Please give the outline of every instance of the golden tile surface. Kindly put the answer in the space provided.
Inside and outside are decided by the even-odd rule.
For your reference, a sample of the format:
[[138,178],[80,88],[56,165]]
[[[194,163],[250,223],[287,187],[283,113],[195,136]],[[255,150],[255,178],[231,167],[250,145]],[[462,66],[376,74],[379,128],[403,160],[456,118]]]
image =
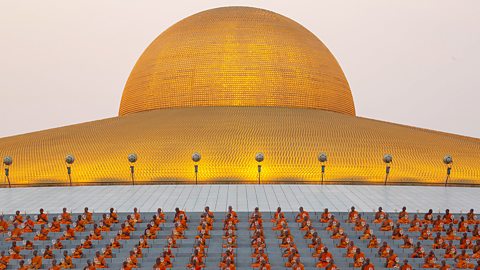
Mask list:
[[225,7],[205,11],[191,16],[177,23],[158,36],[143,53],[134,67],[126,84],[120,106],[119,115],[163,108],[209,106],[262,106],[315,108],[347,114],[355,116],[355,109],[351,92],[347,81],[337,61],[325,45],[313,34],[295,21],[273,12],[257,8],[241,7]]
[[194,165],[190,155],[197,151],[203,156],[199,164],[199,182],[230,181],[234,183],[255,182],[257,178],[257,164],[254,158],[257,152],[263,152],[266,158],[262,164],[262,180],[270,182],[318,182],[320,178],[320,164],[316,157],[321,152],[326,152],[328,157],[325,179],[329,181],[345,181],[353,183],[362,181],[382,183],[385,175],[385,165],[381,159],[387,153],[394,155],[389,182],[441,183],[445,180],[446,168],[442,161],[445,154],[452,154],[454,161],[450,183],[480,184],[480,140],[472,138],[394,124],[320,110],[264,107],[201,107],[197,108],[183,108],[161,109],[0,139],[0,156],[11,155],[14,161],[10,168],[12,184],[69,183],[64,159],[67,154],[73,154],[76,159],[72,167],[72,178],[74,183],[111,182],[124,182],[128,184],[130,180],[128,154],[135,153],[139,156],[135,168],[137,181],[182,182],[194,180]]

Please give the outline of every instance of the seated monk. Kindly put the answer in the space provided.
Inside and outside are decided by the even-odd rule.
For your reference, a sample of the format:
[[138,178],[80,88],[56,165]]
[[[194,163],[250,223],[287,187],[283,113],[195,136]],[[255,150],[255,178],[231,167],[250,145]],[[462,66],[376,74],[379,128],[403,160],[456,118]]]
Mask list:
[[192,267],[195,266],[204,267],[203,261],[203,257],[202,256],[198,254],[198,250],[194,250],[194,252],[191,257],[190,259],[190,263],[186,266],[188,267]]
[[175,257],[171,254],[171,250],[164,250],[161,259],[162,259],[161,261],[165,264],[167,268],[169,268],[173,267],[171,260],[172,256]]
[[318,240],[317,245],[313,247],[315,250],[312,254],[313,257],[319,257],[321,253],[322,254],[325,250],[325,247],[321,240]]
[[357,248],[355,253],[353,257],[353,264],[355,268],[361,268],[365,261],[365,257],[364,253],[359,249],[361,248]]
[[255,259],[255,260],[251,265],[252,268],[258,268],[262,265],[269,264],[269,260],[268,255],[264,253],[263,249],[262,249]]
[[379,207],[377,212],[375,214],[375,218],[373,222],[373,223],[377,223],[378,224],[383,223],[384,220],[386,216],[385,211],[384,213],[382,207]]
[[61,224],[70,224],[72,223],[72,219],[71,214],[67,212],[67,208],[63,208],[62,210],[62,214],[60,216],[60,220]]
[[27,240],[22,248],[25,250],[33,250],[33,242],[29,240]]
[[474,264],[470,262],[470,257],[466,252],[466,250],[462,250],[462,252],[456,256],[454,260],[455,260],[456,264],[456,268],[461,269],[474,268]]
[[156,260],[155,264],[153,266],[153,270],[167,270],[167,268],[163,260],[162,262],[162,259],[164,258],[158,257]]
[[61,230],[61,225],[60,221],[57,220],[57,217],[53,217],[52,222],[53,223],[49,224],[50,228],[50,232],[60,232]]
[[82,258],[83,254],[82,247],[81,245],[77,245],[75,249],[72,254],[72,257],[76,259]]
[[299,256],[298,258],[294,258],[291,263],[291,269],[294,270],[304,270],[304,266],[301,262]]
[[204,209],[204,214],[209,217],[209,218],[214,219],[214,214],[211,210],[210,212],[210,207],[208,206],[207,205]]
[[317,243],[321,241],[321,237],[318,236],[318,232],[315,231],[312,236],[311,241],[310,245],[309,243],[309,248],[314,248],[317,244]]
[[395,254],[393,250],[390,250],[389,255],[387,258],[385,266],[387,267],[385,268],[399,268],[399,259],[397,255]]
[[91,241],[89,236],[86,236],[84,240],[83,238],[81,241],[82,245],[82,249],[90,249],[94,246],[93,245]]
[[[293,238],[294,237],[290,235],[290,236],[284,238],[281,243],[280,246],[282,248],[286,248],[291,246],[291,242],[292,243],[294,242]],[[259,244],[258,240],[260,239],[261,240],[260,242],[263,247],[265,246],[265,244],[264,239],[259,237],[260,238],[257,238],[257,242],[256,243],[252,242],[252,246],[254,247],[259,245]]]
[[18,224],[18,225],[23,223],[23,217],[20,212],[20,211],[17,210],[14,217],[13,223],[16,224],[14,223]]
[[42,268],[42,263],[43,259],[42,256],[39,256],[37,251],[35,250],[34,250],[32,255],[34,256],[31,258],[30,269],[38,269]]
[[338,225],[332,230],[332,234],[330,238],[335,239],[339,239],[343,237],[344,237],[345,233],[344,235],[344,229],[340,227],[340,224],[336,224]]
[[480,240],[480,229],[478,224],[476,224],[472,230],[471,232],[472,236],[472,241],[475,240]]
[[328,223],[328,225],[325,229],[325,230],[330,231],[334,229],[337,225],[338,224],[339,224],[338,220],[336,219],[334,215],[331,215],[330,219]]
[[369,242],[367,247],[370,248],[378,248],[379,242],[380,242],[375,235],[372,235],[372,237]]
[[393,222],[389,217],[388,212],[386,215],[385,213],[385,218],[381,224],[380,231],[391,231],[393,228]]
[[[82,268],[85,270],[94,270],[96,269],[94,264],[90,261],[92,260],[87,260],[86,265],[87,263],[86,267]],[[128,268],[122,267],[122,270],[131,270],[131,268]],[[124,263],[125,265],[125,262]]]
[[364,265],[362,266],[361,270],[373,270],[375,269],[373,264],[371,263],[369,258],[366,258],[365,261]]
[[100,253],[100,251],[96,251],[94,260],[94,264],[95,268],[106,268],[108,267],[105,259]]
[[400,224],[397,224],[395,228],[392,233],[392,239],[395,240],[400,240],[402,239],[404,235],[403,230],[400,226]]
[[425,261],[423,267],[424,268],[439,268],[440,266],[436,263],[437,259],[433,251],[429,251],[431,252],[425,257]]
[[114,223],[118,223],[120,222],[118,216],[118,215],[114,208],[110,208],[109,211],[109,215],[108,213],[107,217],[109,220],[110,224]]
[[170,236],[167,239],[167,247],[172,248],[178,248],[177,244],[176,243],[176,239]]
[[306,219],[304,218],[310,219],[309,213],[306,211],[305,211],[303,207],[300,207],[299,210],[299,212],[295,218],[295,221],[298,223],[302,222],[302,221]]
[[22,239],[22,233],[23,233],[21,229],[20,228],[19,229],[17,224],[13,224],[13,228],[11,232],[10,233],[10,237],[6,238],[5,241],[21,241]]
[[51,250],[49,245],[48,244],[45,248],[43,255],[43,258],[46,259],[53,259],[54,255],[53,256],[53,251]]
[[442,270],[448,270],[452,268],[447,264],[446,265],[446,261],[444,260],[442,260],[441,262],[441,266],[437,269]]
[[350,211],[348,215],[348,218],[347,223],[355,223],[358,218],[358,212],[354,209],[356,208],[352,206]]
[[20,260],[19,263],[19,265],[18,270],[28,270],[29,268],[26,264],[25,266],[25,262],[24,260]]
[[373,231],[371,230],[369,225],[367,224],[365,227],[365,228],[362,235],[358,238],[364,240],[371,239]]
[[368,224],[367,224],[365,219],[362,218],[361,214],[358,214],[358,216],[355,222],[355,225],[354,230],[357,231],[363,231],[365,229]]
[[63,259],[60,265],[64,269],[70,269],[74,268],[72,257],[68,255],[68,251],[65,250],[63,253],[64,258]]
[[425,224],[423,229],[421,230],[420,235],[418,239],[421,240],[431,240],[434,238],[431,236],[431,232],[430,229],[429,229],[427,224]]
[[474,209],[470,209],[470,210],[467,214],[467,223],[470,224],[477,224],[480,222],[477,219],[477,217],[475,213],[474,214]]
[[450,213],[450,210],[448,209],[446,209],[443,218],[444,223],[448,225],[454,223],[452,224],[457,224],[458,221],[454,219],[454,215]]
[[347,250],[345,256],[345,257],[352,258],[353,258],[355,253],[358,248],[358,247],[355,246],[353,241],[350,241],[348,245]]
[[438,216],[437,214],[437,218],[432,222],[433,226],[432,231],[437,232],[445,231],[444,226],[444,221],[439,214]]
[[453,241],[449,241],[449,242],[445,250],[444,258],[455,258],[457,251],[456,247],[453,243]]
[[329,252],[327,247],[325,247],[323,252],[318,256],[319,260],[316,265],[317,268],[325,268],[330,262],[333,258],[332,254]]
[[475,245],[474,245],[472,249],[473,255],[472,253],[472,258],[476,259],[480,259],[480,240],[477,240]]
[[37,224],[46,224],[50,221],[48,221],[48,216],[45,212],[44,214],[44,210],[42,207],[39,212],[39,215],[37,215]]
[[127,215],[126,220],[124,223],[127,228],[132,232],[136,230],[135,227],[136,222],[135,221],[132,217],[131,215]]
[[102,240],[103,238],[101,232],[102,232],[100,228],[99,228],[97,224],[94,224],[93,231],[91,233],[90,239],[93,240]]
[[423,247],[422,247],[420,242],[417,242],[417,243],[411,256],[411,258],[424,258],[425,256],[425,251]]
[[[183,220],[187,221],[188,219],[186,214],[185,211],[181,210],[177,207],[176,209],[175,207],[175,211],[174,222],[176,222],[180,220]],[[257,209],[258,211],[258,206]]]
[[83,215],[78,215],[77,217],[77,221],[73,224],[75,228],[75,231],[80,232],[84,232],[86,228],[86,220],[81,216]]
[[462,216],[461,215],[460,220],[458,223],[458,232],[470,232],[469,225],[467,221],[464,220],[466,219]]
[[75,232],[73,228],[72,229],[68,223],[66,226],[66,231],[65,229],[64,234],[63,236],[58,239],[62,240],[74,240],[75,238]]
[[447,229],[446,232],[445,240],[459,240],[460,238],[461,237],[457,237],[455,233],[455,228],[454,230],[453,224],[450,224]]
[[130,231],[127,226],[126,228],[125,222],[121,224],[121,230],[119,232],[119,238],[125,240],[129,240],[130,238]]
[[102,219],[99,223],[99,227],[102,232],[109,232],[111,230],[112,222],[110,218],[105,213],[102,215]]
[[322,223],[327,223],[329,222],[331,218],[331,214],[328,209],[329,208],[325,208],[324,211],[321,216],[320,221]]
[[50,266],[49,270],[60,270],[62,269],[60,265],[57,265],[57,262],[54,258],[51,263],[51,268]]
[[271,220],[272,223],[278,223],[278,221],[281,217],[285,218],[284,217],[281,207],[277,207],[277,209],[275,213],[274,214],[273,218]]
[[379,256],[383,258],[387,258],[391,249],[387,242],[383,242],[382,246],[378,249],[378,252],[377,252]]
[[86,207],[84,208],[84,212],[82,216],[82,217],[84,220],[86,224],[93,224],[94,222],[93,218],[93,214],[90,212],[89,211],[88,207]]
[[1,251],[0,254],[0,270],[3,270],[7,268],[10,260],[10,256],[7,256],[5,253],[5,251]]
[[114,249],[120,249],[122,246],[120,242],[119,241],[120,237],[120,233],[118,233],[114,238],[110,240],[111,246]]
[[306,216],[302,222],[301,220],[300,226],[300,230],[304,231],[308,230],[308,228],[312,225],[311,220],[307,217]]
[[316,232],[314,228],[311,226],[309,226],[308,230],[305,232],[307,233],[305,233],[303,238],[306,239],[312,239],[315,232]]
[[19,247],[15,241],[13,241],[11,246],[9,250],[10,256],[10,258],[16,260],[24,258],[20,255],[20,253],[22,249],[20,246]]
[[141,218],[141,215],[136,207],[133,210],[133,218],[135,221],[135,223],[141,223],[143,222]]
[[443,237],[442,237],[440,232],[437,232],[435,239],[434,237],[434,242],[432,246],[433,249],[445,249],[447,247],[447,243],[444,241]]
[[424,220],[423,218],[422,223],[427,224],[431,224],[433,221],[433,211],[434,210],[430,209],[429,210],[424,216]]
[[157,209],[157,215],[156,213],[157,218],[162,222],[160,223],[164,223],[166,221],[164,212],[162,212],[164,211],[160,208]]
[[4,216],[2,214],[0,217],[0,234],[3,233],[9,232],[8,231],[9,225],[7,221],[4,220]]
[[157,237],[157,229],[153,226],[151,224],[147,224],[147,226],[145,230],[144,231],[144,235],[146,239],[156,239]]
[[340,248],[347,248],[350,240],[349,239],[345,234],[344,237],[343,235],[341,239],[340,237],[340,241],[339,244],[335,247]]
[[410,223],[410,228],[407,230],[411,232],[421,231],[422,221],[419,219],[417,214],[415,214],[411,222]]
[[324,268],[327,270],[336,270],[338,269],[336,265],[335,264],[333,259],[331,259],[329,264]]
[[399,270],[413,270],[412,264],[411,266],[406,258],[403,262],[404,263],[400,266]]
[[401,224],[409,224],[410,222],[408,212],[406,211],[406,207],[404,206],[398,216],[398,220],[397,222]]
[[127,259],[128,265],[132,268],[138,268],[138,260],[134,251],[133,250],[129,252],[129,257]]
[[461,237],[460,239],[459,248],[462,249],[473,249],[474,246],[471,240],[468,238],[467,233],[463,233],[462,239]]
[[294,262],[300,258],[300,254],[299,254],[297,249],[292,247],[292,248],[289,249],[288,252],[284,253],[284,257],[287,257],[287,260],[285,264],[285,267],[291,267],[296,263]]
[[40,229],[41,230],[37,232],[35,237],[34,238],[35,241],[44,241],[48,239],[49,230],[47,228],[46,229],[44,224],[42,224]]
[[[232,215],[231,216],[231,218],[235,219],[233,220],[238,220],[238,216],[236,212],[234,211],[232,206],[228,206],[228,214]],[[277,209],[278,211],[278,208]]]
[[105,248],[102,249],[102,254],[104,258],[111,258],[113,257],[112,244],[106,244]]
[[235,265],[230,258],[227,258],[223,263],[222,261],[222,266],[220,266],[220,269],[223,270],[234,270],[236,269]]
[[404,249],[408,249],[413,248],[413,239],[411,238],[407,235],[406,234],[403,238],[404,243],[400,247]]
[[23,232],[27,233],[28,232],[33,232],[35,224],[36,223],[32,220],[31,220],[30,216],[27,216],[25,221],[23,225]]

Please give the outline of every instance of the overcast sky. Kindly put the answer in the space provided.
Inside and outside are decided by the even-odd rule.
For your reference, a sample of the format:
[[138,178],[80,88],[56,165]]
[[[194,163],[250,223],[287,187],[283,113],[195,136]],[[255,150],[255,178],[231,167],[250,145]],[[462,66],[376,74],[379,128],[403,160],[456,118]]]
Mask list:
[[392,1],[378,0],[324,1],[318,0],[272,1],[180,1],[130,1],[116,0],[102,1],[70,0],[0,1],[0,137],[7,136],[116,116],[125,82],[138,57],[154,38],[171,25],[183,18],[206,9],[223,6],[241,5],[265,8],[286,16],[300,23],[319,37],[335,55],[346,75],[351,87],[358,116],[476,137],[480,136],[480,1],[402,0]]

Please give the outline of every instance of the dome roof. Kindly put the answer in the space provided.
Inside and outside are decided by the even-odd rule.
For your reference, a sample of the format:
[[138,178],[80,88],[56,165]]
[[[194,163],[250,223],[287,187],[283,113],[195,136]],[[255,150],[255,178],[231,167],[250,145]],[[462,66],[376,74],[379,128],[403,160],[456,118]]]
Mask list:
[[129,77],[124,90],[119,111],[120,116],[133,113],[164,108],[211,106],[261,106],[311,108],[326,110],[355,116],[354,102],[348,83],[339,65],[327,47],[313,34],[305,28],[291,19],[267,10],[247,7],[224,7],[209,10],[195,14],[173,25],[154,40],[138,60]]

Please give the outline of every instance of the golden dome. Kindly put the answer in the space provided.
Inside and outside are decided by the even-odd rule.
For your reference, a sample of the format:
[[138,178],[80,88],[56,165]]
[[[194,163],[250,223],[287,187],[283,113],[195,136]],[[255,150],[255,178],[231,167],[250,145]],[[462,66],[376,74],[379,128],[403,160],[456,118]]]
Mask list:
[[124,90],[119,111],[120,116],[132,113],[163,108],[208,106],[263,106],[312,108],[326,110],[355,116],[355,107],[348,83],[339,65],[329,50],[317,37],[295,21],[273,12],[261,9],[245,7],[224,7],[197,13],[175,24],[156,38],[140,57],[129,77]]

